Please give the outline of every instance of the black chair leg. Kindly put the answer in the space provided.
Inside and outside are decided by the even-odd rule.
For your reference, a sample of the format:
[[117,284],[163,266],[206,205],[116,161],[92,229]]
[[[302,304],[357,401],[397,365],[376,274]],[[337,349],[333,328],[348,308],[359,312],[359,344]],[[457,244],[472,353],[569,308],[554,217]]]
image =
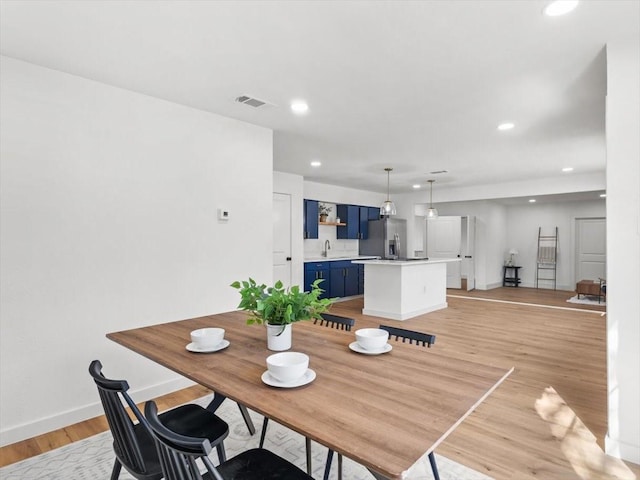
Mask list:
[[342,454],[339,453],[338,456],[338,480],[342,480],[342,467],[343,459]]
[[216,447],[218,457],[219,461],[220,464],[226,461],[226,454],[223,442],[220,442]]
[[263,448],[264,443],[269,419],[266,417],[264,417],[259,445],[259,448]]
[[116,457],[115,461],[114,466],[112,471],[111,480],[118,480],[122,465],[118,459]]
[[433,451],[432,453],[429,453],[429,459],[434,477],[435,480],[440,480],[435,458]]
[[254,435],[256,431],[255,427],[247,409],[246,406],[242,405],[243,404],[237,403],[238,406],[245,423],[250,433],[250,435]]
[[328,480],[330,472],[333,455],[334,451],[330,449],[328,451],[327,457],[324,474],[323,476],[323,480]]

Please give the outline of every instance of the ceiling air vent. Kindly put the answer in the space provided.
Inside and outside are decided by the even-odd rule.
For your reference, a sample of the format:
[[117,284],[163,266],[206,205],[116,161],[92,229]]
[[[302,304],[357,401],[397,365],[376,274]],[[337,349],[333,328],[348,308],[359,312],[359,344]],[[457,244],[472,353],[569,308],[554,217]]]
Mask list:
[[265,105],[269,105],[268,102],[246,95],[242,95],[244,96],[240,96],[235,99],[236,102],[251,106],[252,107],[257,108],[261,107]]

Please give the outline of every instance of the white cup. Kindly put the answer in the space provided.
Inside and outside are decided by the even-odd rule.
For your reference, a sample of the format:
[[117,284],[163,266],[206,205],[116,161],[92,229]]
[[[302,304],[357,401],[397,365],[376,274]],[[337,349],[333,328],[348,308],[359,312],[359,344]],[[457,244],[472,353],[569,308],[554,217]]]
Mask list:
[[225,330],[221,328],[209,327],[211,328],[204,328],[195,330],[191,332],[191,340],[196,347],[202,349],[212,348],[218,346],[224,339]]
[[298,352],[282,352],[268,356],[266,360],[269,373],[272,377],[281,382],[285,383],[292,382],[302,377],[307,371],[309,363],[309,358],[306,354]]
[[386,330],[374,328],[364,328],[355,331],[356,340],[359,346],[364,349],[367,350],[375,351],[383,349],[388,340],[389,334]]

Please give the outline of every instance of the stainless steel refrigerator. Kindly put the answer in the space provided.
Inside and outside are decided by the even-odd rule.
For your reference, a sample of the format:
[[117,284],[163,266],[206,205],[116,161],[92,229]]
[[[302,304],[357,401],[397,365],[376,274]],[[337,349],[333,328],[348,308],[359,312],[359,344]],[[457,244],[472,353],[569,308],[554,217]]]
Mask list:
[[386,217],[375,220],[369,220],[368,225],[368,238],[359,240],[359,251],[360,255],[367,255],[378,256],[384,259],[392,259],[407,258],[406,246],[407,234],[406,219],[391,217]]

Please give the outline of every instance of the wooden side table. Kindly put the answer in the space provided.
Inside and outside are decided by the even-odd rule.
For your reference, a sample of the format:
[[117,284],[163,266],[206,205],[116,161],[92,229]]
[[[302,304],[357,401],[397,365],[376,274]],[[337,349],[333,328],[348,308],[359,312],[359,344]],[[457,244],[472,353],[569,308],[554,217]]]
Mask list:
[[511,266],[505,265],[503,268],[503,287],[506,286],[518,287],[521,282],[519,275],[519,269],[523,267],[519,266]]
[[576,291],[578,299],[580,298],[580,295],[598,296],[598,303],[605,298],[605,293],[602,288],[603,282],[602,280],[598,281],[598,282],[590,280],[580,280],[576,285]]

